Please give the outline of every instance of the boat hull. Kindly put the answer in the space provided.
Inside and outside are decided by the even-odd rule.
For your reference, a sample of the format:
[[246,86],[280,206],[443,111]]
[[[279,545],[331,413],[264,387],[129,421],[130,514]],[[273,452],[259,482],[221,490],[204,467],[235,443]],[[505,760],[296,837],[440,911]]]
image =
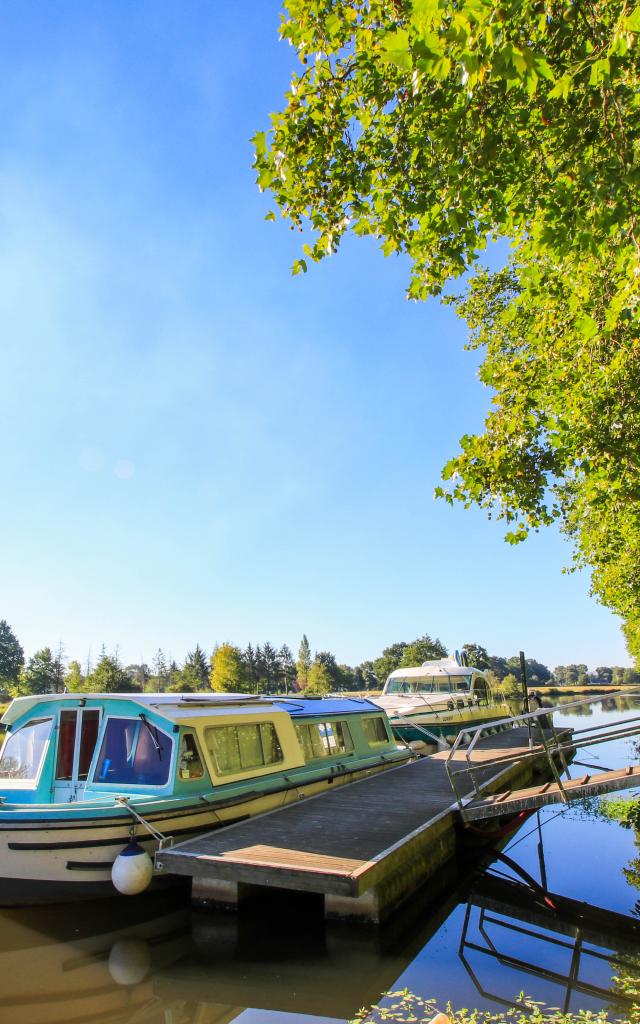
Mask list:
[[[153,857],[159,846],[159,841],[120,807],[109,817],[89,818],[82,816],[82,804],[78,803],[61,818],[59,805],[56,818],[44,811],[38,817],[34,811],[27,820],[16,820],[22,813],[0,812],[0,906],[21,906],[95,899],[118,895],[111,881],[111,871],[114,860],[134,835],[138,843]],[[201,799],[192,805],[167,811],[159,809],[143,813],[146,819],[160,835],[183,841],[316,794],[328,788],[346,784],[393,766],[394,762],[389,763],[270,792],[252,793],[234,803],[209,803]],[[185,885],[182,878],[156,872],[150,886]]]
[[462,730],[504,719],[509,710],[500,705],[458,708],[448,711],[433,712],[427,708],[397,714],[385,707],[395,737],[404,742],[430,742],[424,730],[438,738],[452,742]]

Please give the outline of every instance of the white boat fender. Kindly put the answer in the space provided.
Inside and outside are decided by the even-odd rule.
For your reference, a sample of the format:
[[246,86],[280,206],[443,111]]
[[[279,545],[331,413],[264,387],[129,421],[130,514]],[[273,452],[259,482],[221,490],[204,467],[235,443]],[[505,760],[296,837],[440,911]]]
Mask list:
[[111,876],[114,887],[121,893],[125,895],[136,895],[144,891],[149,885],[153,876],[153,863],[149,854],[133,839],[117,856],[112,866]]
[[110,974],[116,984],[124,986],[132,986],[141,983],[148,974],[152,965],[151,953],[147,943],[144,939],[129,938],[117,940],[111,949],[108,960],[108,966]]

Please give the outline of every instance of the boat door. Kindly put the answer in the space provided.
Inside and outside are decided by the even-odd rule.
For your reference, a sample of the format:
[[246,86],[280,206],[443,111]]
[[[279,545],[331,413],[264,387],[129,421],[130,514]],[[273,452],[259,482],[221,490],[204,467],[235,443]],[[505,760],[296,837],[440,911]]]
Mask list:
[[78,799],[84,789],[97,740],[100,721],[100,709],[79,707],[64,707],[59,711],[58,732],[55,773],[53,787],[53,802],[70,802]]

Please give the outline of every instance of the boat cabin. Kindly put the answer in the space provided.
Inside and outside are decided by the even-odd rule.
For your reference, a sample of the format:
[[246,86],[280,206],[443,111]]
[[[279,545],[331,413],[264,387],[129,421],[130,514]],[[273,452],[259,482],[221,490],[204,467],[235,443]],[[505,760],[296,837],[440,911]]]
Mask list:
[[365,699],[262,698],[246,695],[206,694],[62,694],[16,698],[2,719],[8,731],[0,755],[0,800],[13,803],[66,803],[78,801],[110,801],[120,794],[184,797],[215,791],[232,796],[250,785],[252,790],[276,776],[284,776],[288,785],[407,757],[396,745],[384,711]]
[[485,672],[472,667],[461,665],[453,659],[443,659],[439,661],[430,661],[417,668],[400,668],[390,674],[383,689],[383,696],[394,695],[410,695],[449,694],[463,699],[467,696],[473,703],[486,704],[491,700],[491,691]]

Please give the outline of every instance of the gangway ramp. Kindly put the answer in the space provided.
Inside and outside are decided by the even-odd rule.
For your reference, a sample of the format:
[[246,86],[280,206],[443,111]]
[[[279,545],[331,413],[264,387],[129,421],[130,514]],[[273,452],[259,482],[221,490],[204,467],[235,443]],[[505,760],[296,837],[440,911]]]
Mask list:
[[[568,803],[573,800],[640,786],[640,764],[635,764],[571,778],[568,767],[578,750],[604,744],[613,740],[640,737],[640,715],[635,715],[616,721],[613,725],[601,723],[584,728],[571,730],[570,738],[554,726],[553,717],[563,706],[542,708],[486,725],[480,725],[468,730],[467,745],[463,746],[464,737],[460,734],[446,757],[446,769],[463,821],[468,822],[537,809],[545,805],[560,802]],[[475,751],[486,746],[487,733],[495,727],[527,729],[529,750],[511,753],[497,751],[492,767],[496,770],[514,760],[519,761],[546,759],[551,780],[535,786],[504,788],[499,792],[486,793],[477,782],[478,764]],[[577,701],[563,708],[591,703],[591,701]],[[485,759],[482,771],[488,771],[491,767]],[[469,780],[474,794],[469,798]]]
[[464,806],[464,818],[469,821],[489,818],[495,816],[516,813],[520,811],[537,809],[545,805],[599,795],[617,790],[640,786],[640,765],[629,765],[623,769],[611,771],[564,780],[561,785],[556,782],[546,782],[541,785],[513,791],[508,790],[471,801]]

